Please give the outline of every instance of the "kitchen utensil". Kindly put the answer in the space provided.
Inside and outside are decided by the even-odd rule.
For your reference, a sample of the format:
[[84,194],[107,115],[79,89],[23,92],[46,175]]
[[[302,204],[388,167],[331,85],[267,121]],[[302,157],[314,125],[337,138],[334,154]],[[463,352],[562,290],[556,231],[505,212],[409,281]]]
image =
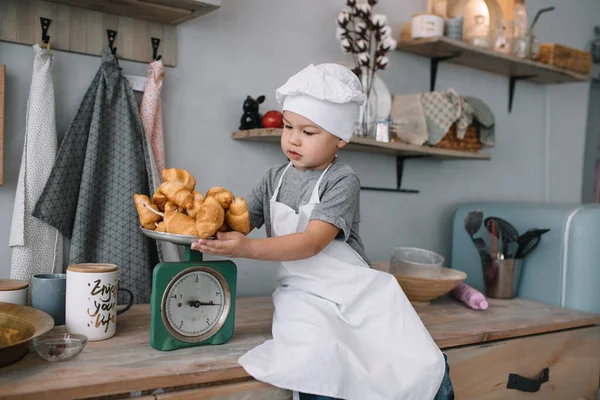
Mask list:
[[506,255],[508,252],[509,243],[514,242],[518,239],[519,235],[517,229],[513,225],[501,218],[497,217],[488,217],[484,220],[484,224],[490,233],[492,233],[491,229],[495,228],[495,236],[499,239],[502,244],[502,254]]
[[457,270],[439,266],[420,268],[410,268],[403,267],[396,273],[390,272],[391,266],[389,262],[375,262],[371,265],[374,269],[390,273],[395,277],[409,301],[414,302],[427,303],[448,293],[462,282],[467,276],[464,272]]
[[237,267],[231,260],[205,261],[201,252],[191,250],[190,244],[199,238],[193,237],[181,238],[182,235],[163,234],[158,236],[156,232],[141,229],[145,235],[161,240],[185,246],[184,259],[180,262],[163,262],[156,265],[153,270],[151,302],[150,345],[157,350],[168,351],[186,347],[205,345],[216,345],[228,342],[234,332],[237,273]]
[[51,362],[67,360],[71,359],[78,355],[83,350],[87,343],[87,337],[84,335],[68,333],[49,333],[33,339],[34,348],[40,357]]
[[518,248],[516,252],[514,257],[518,259],[523,258],[533,250],[536,248],[540,241],[542,235],[551,229],[530,229],[518,238],[517,242],[518,244]]
[[464,223],[464,227],[478,251],[484,250],[485,252],[486,246],[485,241],[481,238],[475,238],[474,235],[480,230],[483,219],[483,214],[480,210],[475,210],[470,212],[465,216]]
[[0,302],[0,367],[8,365],[18,361],[27,353],[30,341],[35,338],[51,330],[54,325],[54,321],[51,316],[44,312],[31,307],[18,304]]

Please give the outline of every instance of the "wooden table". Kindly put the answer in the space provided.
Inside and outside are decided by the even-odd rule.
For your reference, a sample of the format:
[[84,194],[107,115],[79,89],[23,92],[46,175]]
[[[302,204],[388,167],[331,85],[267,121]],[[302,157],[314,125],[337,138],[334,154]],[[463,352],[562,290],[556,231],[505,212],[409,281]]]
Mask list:
[[[291,399],[291,393],[253,380],[237,363],[237,359],[248,350],[270,338],[272,307],[271,298],[248,298],[238,300],[236,314],[236,331],[231,341],[221,346],[201,347],[165,352],[155,350],[149,346],[149,305],[135,305],[118,319],[117,334],[109,340],[89,343],[82,353],[72,360],[58,363],[45,362],[32,349],[22,361],[0,370],[0,398],[21,399],[119,398],[136,397],[143,400],[156,399],[245,399]],[[600,316],[580,313],[523,300],[490,300],[490,308],[484,312],[471,310],[454,300],[446,298],[416,309],[436,342],[448,356],[457,399],[507,399],[512,398],[541,399],[596,399],[600,367],[600,325]],[[538,393],[526,393],[506,388],[509,372],[536,379],[545,367],[549,368],[549,382],[542,384]]]

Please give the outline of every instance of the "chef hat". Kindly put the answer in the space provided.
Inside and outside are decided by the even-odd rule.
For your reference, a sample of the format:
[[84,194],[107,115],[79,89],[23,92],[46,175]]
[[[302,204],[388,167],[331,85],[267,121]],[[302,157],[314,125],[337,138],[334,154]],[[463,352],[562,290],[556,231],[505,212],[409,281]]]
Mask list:
[[276,90],[276,97],[278,102],[283,102],[282,111],[290,111],[303,116],[346,142],[350,142],[354,128],[355,123],[358,118],[360,106],[365,102],[366,98],[361,89],[362,85],[357,76],[348,68],[338,64],[330,63],[315,65],[311,64],[293,76],[283,85]]

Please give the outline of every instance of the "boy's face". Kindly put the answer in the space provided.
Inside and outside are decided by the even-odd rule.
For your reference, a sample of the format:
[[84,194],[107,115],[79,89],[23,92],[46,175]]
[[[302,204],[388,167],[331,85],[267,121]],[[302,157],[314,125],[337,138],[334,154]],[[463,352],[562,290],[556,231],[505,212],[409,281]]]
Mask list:
[[314,170],[326,168],[333,160],[338,149],[343,147],[346,143],[301,115],[288,111],[283,111],[283,117],[284,126],[281,141],[281,146],[284,153],[291,161],[295,168],[303,170]]

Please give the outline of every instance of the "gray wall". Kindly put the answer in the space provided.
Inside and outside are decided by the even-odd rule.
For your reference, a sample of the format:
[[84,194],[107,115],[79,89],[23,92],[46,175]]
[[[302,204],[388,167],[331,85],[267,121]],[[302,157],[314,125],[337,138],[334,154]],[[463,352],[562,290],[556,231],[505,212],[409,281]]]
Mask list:
[[[246,95],[266,94],[267,98],[260,111],[277,108],[273,91],[291,75],[308,64],[344,60],[334,35],[336,17],[344,2],[340,0],[252,0],[224,0],[222,9],[178,27],[178,67],[167,70],[163,96],[167,160],[168,166],[190,169],[202,190],[218,185],[227,187],[237,195],[246,193],[270,165],[285,161],[277,145],[241,143],[230,140],[230,133],[238,128],[242,102]],[[385,260],[394,246],[411,245],[428,248],[450,257],[451,218],[457,203],[474,200],[581,201],[582,169],[589,84],[547,87],[521,82],[517,86],[512,115],[507,112],[508,80],[503,77],[443,63],[439,70],[437,89],[453,88],[462,94],[480,97],[493,108],[497,123],[497,147],[491,150],[492,161],[450,161],[410,160],[405,169],[405,187],[421,189],[421,194],[361,193],[361,231],[368,257],[373,260]],[[5,184],[0,191],[0,277],[9,276],[10,250],[7,246],[18,170],[23,143],[25,113],[31,75],[32,51],[30,47],[0,42],[0,63],[7,65]],[[84,93],[99,65],[99,58],[56,51],[55,78],[58,132],[61,139]],[[580,0],[563,5],[537,23],[541,40],[585,48],[600,14],[600,1]],[[394,51],[389,68],[381,75],[393,93],[427,92],[429,85],[429,60]],[[395,185],[394,157],[342,152],[343,159],[348,162],[366,185]],[[273,263],[237,260],[239,268],[239,295],[271,294]],[[402,23],[425,8],[425,1],[382,1],[376,10],[387,15],[397,37]],[[145,75],[146,65],[121,61],[126,74]],[[554,3],[549,0],[526,0],[531,12]],[[263,229],[251,236],[264,236]]]

